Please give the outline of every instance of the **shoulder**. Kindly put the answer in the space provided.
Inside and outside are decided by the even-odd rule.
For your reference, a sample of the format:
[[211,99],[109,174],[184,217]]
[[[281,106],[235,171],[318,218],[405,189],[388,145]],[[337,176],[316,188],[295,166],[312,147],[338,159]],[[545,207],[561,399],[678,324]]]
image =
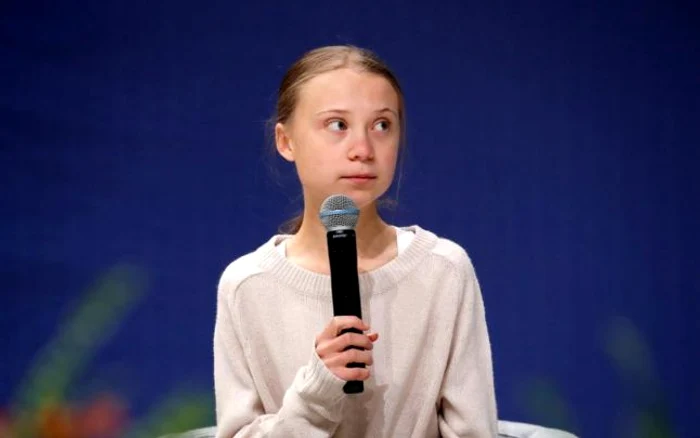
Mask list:
[[455,312],[481,299],[481,293],[480,286],[470,254],[456,239],[438,235],[431,231],[414,225],[405,229],[413,229],[416,234],[415,242],[430,242],[427,246],[427,254],[420,264],[419,274],[421,283],[433,291],[432,295],[437,299],[443,299],[451,305],[442,308],[444,309],[453,308]]
[[218,294],[222,297],[231,297],[245,281],[256,276],[263,274],[265,270],[262,265],[262,261],[268,256],[270,251],[274,251],[274,236],[254,250],[240,256],[229,263],[224,269],[220,276],[218,283]]
[[416,226],[406,228],[414,230],[417,236],[424,234],[429,236],[432,243],[430,251],[431,256],[436,258],[448,265],[455,274],[462,276],[466,279],[475,275],[472,260],[467,250],[455,240],[447,237],[439,235],[429,230]]
[[456,242],[445,237],[439,237],[433,252],[436,256],[441,257],[453,265],[458,269],[463,270],[473,270],[473,266],[471,258],[466,249]]

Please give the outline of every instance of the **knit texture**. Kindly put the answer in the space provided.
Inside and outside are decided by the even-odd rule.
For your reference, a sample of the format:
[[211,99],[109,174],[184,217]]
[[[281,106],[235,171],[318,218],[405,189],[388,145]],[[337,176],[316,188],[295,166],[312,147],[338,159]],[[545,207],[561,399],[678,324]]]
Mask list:
[[329,371],[315,352],[314,340],[333,317],[330,276],[308,271],[288,261],[275,247],[288,235],[275,235],[254,251],[232,262],[224,271],[219,281],[214,343],[214,372],[218,437],[278,436],[283,437],[493,437],[497,436],[497,416],[490,346],[481,291],[470,259],[463,247],[418,226],[403,228],[415,234],[409,245],[392,261],[373,271],[359,274],[363,319],[380,337],[374,345],[372,375],[361,394],[345,395],[342,390],[344,382]]

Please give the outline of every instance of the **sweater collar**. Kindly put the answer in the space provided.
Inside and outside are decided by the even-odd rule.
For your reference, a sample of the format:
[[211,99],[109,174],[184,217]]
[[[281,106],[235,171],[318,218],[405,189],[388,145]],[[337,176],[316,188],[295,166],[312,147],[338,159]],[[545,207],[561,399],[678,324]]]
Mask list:
[[[437,236],[431,232],[413,224],[402,229],[413,232],[415,236],[407,248],[395,258],[387,263],[373,270],[358,274],[361,295],[382,293],[393,288],[407,275],[418,268],[422,262],[437,242]],[[321,274],[303,268],[291,262],[277,250],[276,245],[292,236],[284,234],[277,234],[271,238],[257,250],[260,256],[261,268],[277,277],[282,283],[291,287],[301,293],[316,296],[327,296],[330,300],[331,294],[331,280],[330,275]]]

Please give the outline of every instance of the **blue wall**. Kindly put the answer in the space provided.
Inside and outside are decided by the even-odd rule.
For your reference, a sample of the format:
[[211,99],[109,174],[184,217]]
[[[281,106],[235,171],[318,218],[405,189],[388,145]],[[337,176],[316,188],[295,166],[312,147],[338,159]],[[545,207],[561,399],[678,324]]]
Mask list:
[[[375,49],[394,68],[405,90],[408,108],[408,150],[397,210],[388,217],[399,225],[417,223],[459,242],[470,251],[482,284],[492,338],[500,418],[558,425],[588,436],[618,436],[639,411],[665,413],[678,436],[691,436],[700,390],[694,370],[700,355],[690,344],[700,331],[698,321],[700,147],[698,14],[689,5],[629,2],[501,4],[375,2],[300,6],[297,2],[197,4],[190,2],[109,2],[42,4],[23,1],[4,6],[0,19],[0,142],[2,223],[0,253],[2,359],[0,363],[0,405],[10,406],[31,364],[95,281],[116,264],[129,263],[145,272],[144,294],[108,335],[70,388],[75,398],[101,387],[119,393],[128,401],[133,418],[143,416],[175,387],[212,391],[212,338],[216,283],[225,264],[261,243],[300,206],[292,169],[277,159],[267,160],[264,122],[273,110],[275,90],[286,67],[302,52],[318,45],[347,42]],[[270,176],[270,164],[281,170],[280,178]]]

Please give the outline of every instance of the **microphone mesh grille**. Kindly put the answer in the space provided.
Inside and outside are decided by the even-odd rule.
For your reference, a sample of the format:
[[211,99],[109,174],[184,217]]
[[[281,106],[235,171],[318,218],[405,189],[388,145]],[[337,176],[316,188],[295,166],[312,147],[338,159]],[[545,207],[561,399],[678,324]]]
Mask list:
[[326,230],[329,231],[336,229],[354,229],[357,223],[359,215],[359,211],[352,199],[344,195],[332,195],[322,203],[319,216]]

